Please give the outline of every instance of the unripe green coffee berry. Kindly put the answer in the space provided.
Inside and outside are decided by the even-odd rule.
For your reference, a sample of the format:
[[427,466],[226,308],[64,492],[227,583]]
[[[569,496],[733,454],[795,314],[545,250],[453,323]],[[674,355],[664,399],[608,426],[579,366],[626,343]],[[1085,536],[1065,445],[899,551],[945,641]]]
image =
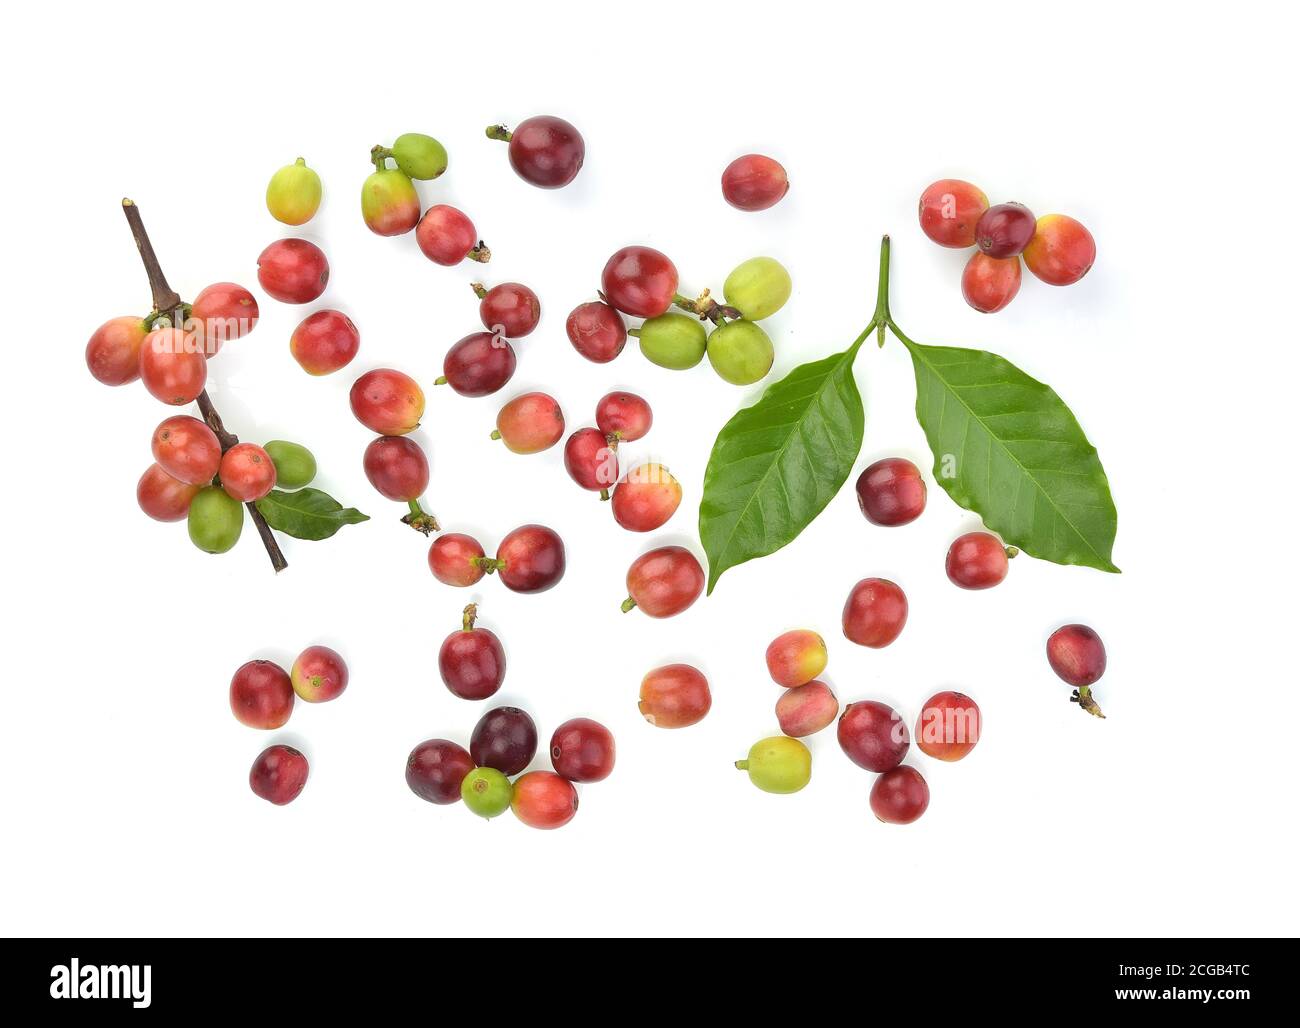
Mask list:
[[771,369],[774,359],[773,343],[759,326],[748,321],[732,321],[716,328],[708,338],[707,349],[710,362],[721,378],[734,385],[749,385],[761,380]]
[[193,544],[208,553],[223,553],[232,549],[239,539],[242,530],[244,515],[244,506],[219,487],[210,486],[201,490],[193,499],[188,514],[188,531]]
[[285,490],[294,490],[302,488],[309,484],[315,477],[317,470],[316,460],[308,449],[298,444],[281,440],[274,440],[265,444],[264,449],[271,458],[276,470],[276,487]]
[[363,217],[368,227],[378,234],[386,236],[398,235],[413,229],[420,218],[420,202],[418,194],[409,176],[397,169],[378,169],[368,176],[363,184],[361,202]]
[[736,762],[736,768],[748,771],[751,782],[762,791],[779,794],[790,794],[798,791],[808,784],[811,776],[811,754],[807,747],[799,740],[783,736],[775,736],[761,740],[752,746],[746,759]]
[[633,330],[638,335],[642,352],[648,360],[659,366],[675,370],[684,370],[697,365],[702,359],[706,351],[707,335],[703,324],[695,317],[669,312],[645,321],[639,330]]
[[391,155],[401,170],[411,178],[419,180],[430,180],[438,177],[445,172],[448,164],[448,155],[442,144],[432,137],[418,133],[407,133],[398,137],[390,149]]
[[276,220],[288,225],[301,225],[310,220],[318,210],[322,194],[321,180],[315,171],[307,167],[304,159],[300,157],[292,164],[282,167],[272,177],[266,190],[266,204],[269,211]]
[[470,772],[462,781],[461,796],[467,807],[474,813],[485,818],[492,818],[510,809],[513,795],[513,787],[509,779],[498,770],[488,767],[479,767]]
[[782,308],[789,298],[792,288],[790,275],[782,265],[773,258],[764,256],[750,259],[737,266],[727,277],[724,284],[724,295],[727,305],[736,308],[749,321],[757,321],[769,317]]

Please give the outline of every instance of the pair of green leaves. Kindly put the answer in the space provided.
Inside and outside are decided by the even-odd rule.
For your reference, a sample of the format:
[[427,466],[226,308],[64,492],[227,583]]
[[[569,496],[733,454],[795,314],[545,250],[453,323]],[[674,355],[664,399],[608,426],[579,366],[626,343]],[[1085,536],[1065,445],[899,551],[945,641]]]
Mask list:
[[298,539],[317,541],[332,537],[341,527],[366,521],[369,517],[352,508],[343,508],[341,504],[323,491],[309,487],[290,492],[275,489],[255,504],[271,528]]

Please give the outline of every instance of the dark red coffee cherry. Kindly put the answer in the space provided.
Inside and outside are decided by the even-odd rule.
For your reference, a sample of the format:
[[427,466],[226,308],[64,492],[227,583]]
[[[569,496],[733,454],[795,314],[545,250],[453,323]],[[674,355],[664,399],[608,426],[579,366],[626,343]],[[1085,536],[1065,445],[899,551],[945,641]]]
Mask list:
[[480,299],[480,317],[485,329],[512,338],[517,338],[527,335],[535,329],[540,319],[540,302],[535,292],[527,286],[512,281],[486,289],[477,283],[473,286]]
[[608,498],[608,491],[617,483],[619,476],[617,452],[603,433],[597,429],[588,427],[574,431],[566,441],[564,451],[564,464],[571,478],[582,488],[601,493],[602,500]]
[[997,537],[984,532],[972,532],[961,536],[951,544],[946,560],[946,571],[950,580],[961,588],[975,590],[990,588],[1003,582],[1008,570],[1008,559],[1018,551],[1007,549]]
[[462,780],[475,768],[475,762],[468,751],[454,742],[443,739],[432,739],[421,743],[413,749],[407,759],[405,772],[407,784],[416,795],[429,802],[441,805],[451,804],[461,799]]
[[1063,680],[1076,688],[1089,687],[1101,678],[1106,668],[1107,659],[1105,648],[1100,636],[1090,627],[1080,624],[1068,624],[1054,631],[1047,642],[1047,657],[1054,672]]
[[628,442],[637,441],[647,434],[653,422],[653,415],[649,404],[641,397],[626,391],[616,391],[607,394],[599,400],[596,409],[596,423],[598,428],[606,437]]
[[644,246],[628,246],[617,251],[609,259],[602,273],[602,290],[607,302],[627,315],[651,319],[666,312],[672,304],[677,291],[678,273],[672,261],[660,251]]
[[443,376],[436,380],[436,384],[450,384],[453,390],[462,396],[477,397],[489,395],[501,389],[513,376],[516,366],[516,355],[508,340],[491,332],[478,332],[464,337],[452,346],[444,359]]
[[554,116],[536,116],[523,121],[511,132],[503,126],[492,126],[487,129],[487,137],[509,142],[509,160],[516,173],[527,182],[541,188],[559,188],[571,182],[581,169],[585,155],[585,143],[579,131],[569,122]]
[[536,753],[538,738],[534,720],[524,711],[515,707],[500,707],[487,711],[476,725],[471,736],[470,753],[477,766],[494,768],[509,777],[524,771]]
[[462,628],[448,635],[440,647],[438,658],[439,671],[444,683],[453,694],[463,699],[472,700],[486,699],[498,691],[504,679],[507,664],[504,650],[496,635],[487,629],[476,627],[477,606],[471,603],[464,609]]
[[279,744],[266,748],[256,759],[249,773],[249,784],[254,794],[276,805],[285,805],[296,799],[306,784],[309,772],[307,757],[298,750],[286,745]]
[[613,769],[615,760],[615,745],[612,733],[599,723],[587,718],[574,718],[558,726],[551,739],[550,752],[553,765],[557,773],[572,782],[585,783],[597,782],[607,778]]
[[882,774],[873,785],[869,797],[871,809],[881,822],[895,824],[909,824],[920,818],[927,808],[929,801],[929,790],[924,778],[917,770],[909,766],[899,766]]
[[841,747],[853,762],[866,770],[881,773],[900,765],[911,743],[907,727],[894,709],[879,701],[860,701],[846,705],[837,726],[837,737]]
[[856,490],[861,511],[872,524],[891,527],[907,524],[920,516],[926,505],[926,485],[917,466],[904,458],[886,458],[869,465],[862,473],[856,483]]
[[530,524],[513,530],[500,543],[492,569],[498,572],[503,584],[513,591],[525,593],[543,592],[557,584],[564,575],[566,560],[565,547],[559,535],[545,526]]
[[622,351],[628,338],[626,325],[621,315],[614,307],[602,301],[591,301],[578,305],[566,319],[566,332],[570,341],[579,354],[594,363],[607,363],[617,357]]
[[985,255],[995,258],[1007,258],[1019,255],[1032,239],[1036,228],[1036,218],[1028,208],[1020,203],[1003,203],[989,208],[981,216],[976,226],[976,243]]

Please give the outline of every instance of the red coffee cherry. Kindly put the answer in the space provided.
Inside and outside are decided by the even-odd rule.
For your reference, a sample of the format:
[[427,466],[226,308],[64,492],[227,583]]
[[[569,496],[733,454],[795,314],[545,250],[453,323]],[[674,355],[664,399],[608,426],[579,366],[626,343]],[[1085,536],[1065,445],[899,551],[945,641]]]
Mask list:
[[950,545],[946,560],[946,571],[950,580],[961,588],[973,590],[987,589],[997,585],[1003,581],[1008,571],[1008,558],[1012,555],[997,537],[984,532],[972,532],[961,536]]
[[722,190],[724,198],[732,207],[751,212],[764,210],[773,206],[785,196],[789,187],[786,171],[780,163],[769,157],[759,154],[748,154],[733,160],[722,173]]
[[858,582],[851,591],[842,612],[842,627],[844,635],[851,641],[864,646],[880,648],[892,643],[902,631],[907,619],[908,605],[904,591],[893,582],[878,578],[868,578]]
[[925,508],[927,493],[925,482],[915,464],[903,458],[886,458],[869,465],[858,478],[856,488],[859,505],[864,516],[873,524],[890,527],[901,526],[918,518]]

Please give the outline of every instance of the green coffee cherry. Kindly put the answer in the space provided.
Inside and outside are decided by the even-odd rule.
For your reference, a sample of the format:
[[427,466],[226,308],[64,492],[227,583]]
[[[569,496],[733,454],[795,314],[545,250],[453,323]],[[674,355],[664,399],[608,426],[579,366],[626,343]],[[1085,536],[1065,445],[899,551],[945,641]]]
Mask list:
[[309,484],[315,477],[317,470],[316,460],[308,449],[298,444],[281,440],[274,440],[265,444],[264,448],[271,458],[276,470],[276,487],[285,490],[294,490],[302,488]]
[[684,370],[697,365],[705,354],[707,342],[706,331],[702,323],[693,316],[669,312],[645,321],[638,331],[641,350],[647,359],[659,366],[675,370]]
[[796,739],[783,736],[776,736],[761,740],[750,749],[746,760],[737,761],[735,767],[748,772],[751,782],[763,791],[779,794],[789,794],[799,791],[807,785],[811,776],[811,753],[803,743]]
[[721,377],[728,382],[737,385],[750,385],[762,379],[771,369],[774,359],[773,343],[759,326],[748,321],[732,321],[716,328],[708,338],[707,349],[710,362]]
[[368,227],[378,234],[386,236],[398,235],[413,229],[420,219],[420,202],[418,194],[409,176],[397,169],[383,168],[371,173],[363,183],[361,202],[363,217]]
[[282,167],[272,177],[266,190],[266,205],[271,214],[277,221],[294,226],[304,224],[314,216],[320,205],[322,194],[321,180],[315,171],[307,167],[304,159],[300,157],[292,164]]
[[724,295],[727,305],[738,309],[747,321],[757,321],[769,317],[782,308],[789,298],[792,287],[790,275],[778,261],[769,257],[755,257],[740,264],[727,277],[724,284]]
[[474,813],[485,818],[492,818],[510,809],[512,800],[513,786],[507,777],[498,770],[487,767],[479,767],[470,772],[462,781],[461,795],[467,807]]
[[193,499],[188,514],[188,526],[189,536],[196,546],[208,553],[224,553],[233,548],[241,534],[244,517],[244,506],[219,487],[210,486],[201,490]]
[[390,153],[400,169],[413,179],[422,180],[435,179],[445,172],[448,164],[448,155],[442,144],[430,136],[418,133],[407,133],[398,137],[390,149]]

